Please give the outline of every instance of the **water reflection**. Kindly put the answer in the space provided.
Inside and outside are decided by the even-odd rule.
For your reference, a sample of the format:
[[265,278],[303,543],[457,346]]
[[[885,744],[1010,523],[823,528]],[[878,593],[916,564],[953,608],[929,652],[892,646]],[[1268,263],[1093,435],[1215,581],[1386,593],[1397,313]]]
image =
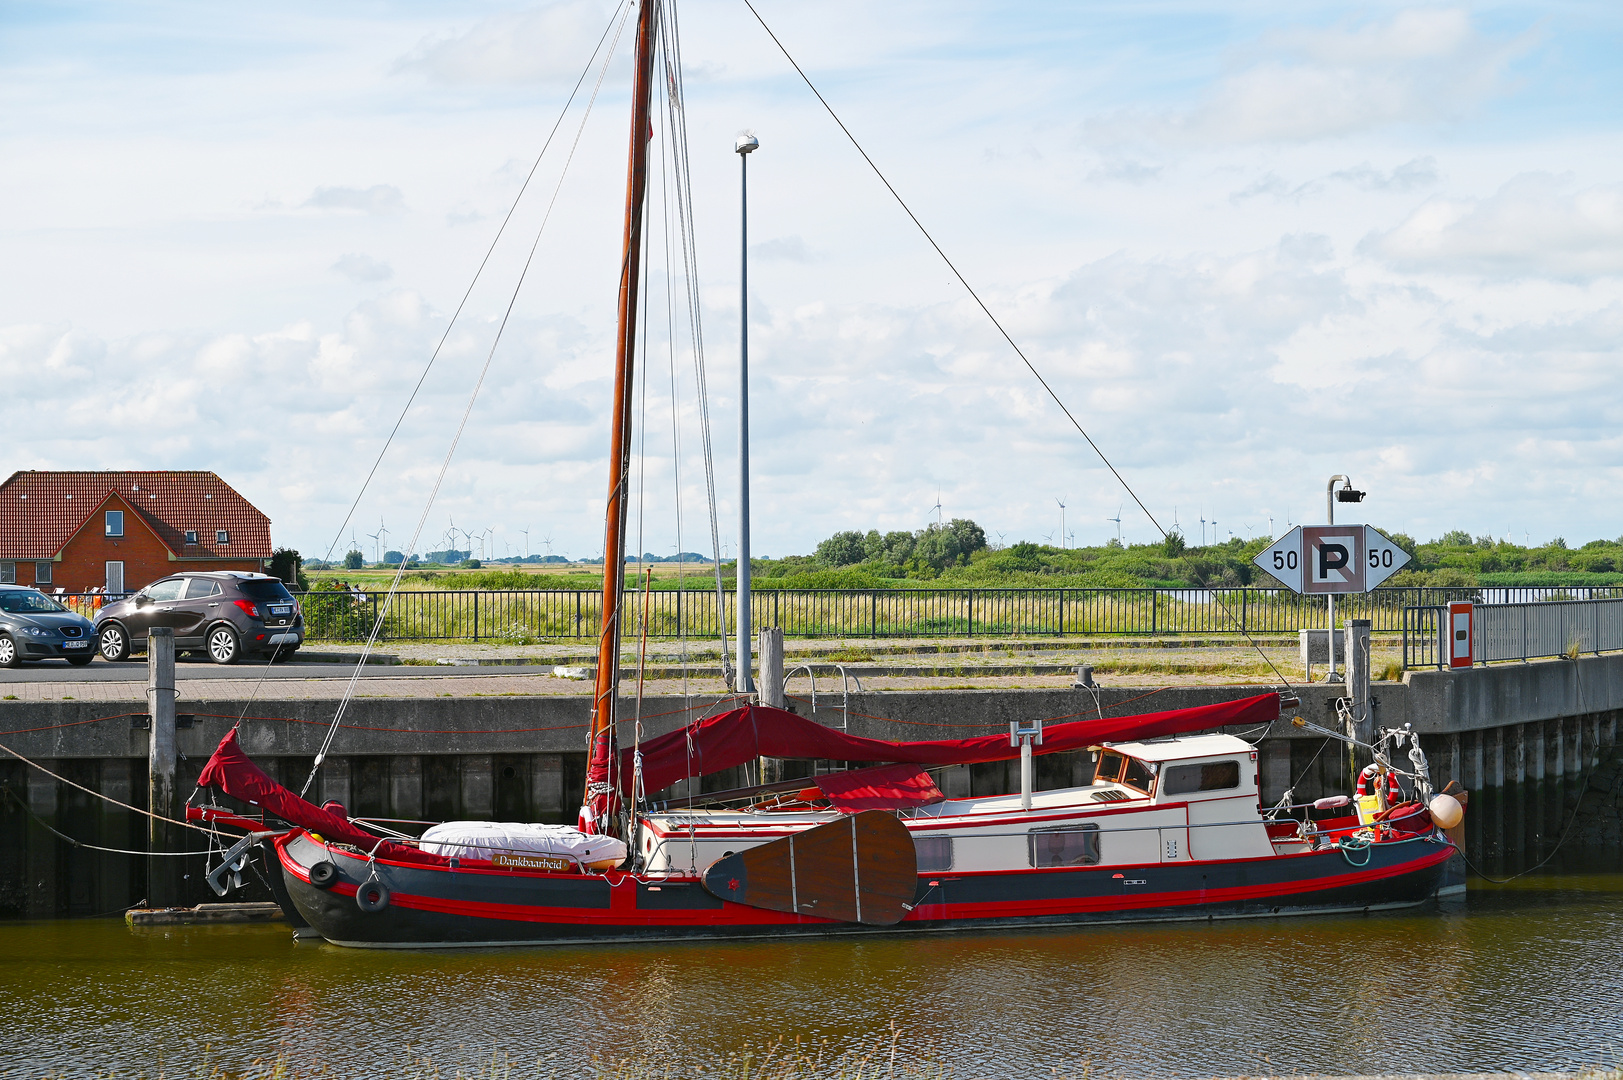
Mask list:
[[871,1045],[897,1021],[905,1054],[939,1053],[959,1077],[1048,1077],[1060,1074],[1204,1076],[1272,1072],[1538,1071],[1612,1064],[1623,1041],[1623,976],[1617,963],[1623,878],[1615,859],[1581,873],[1543,873],[1504,887],[1474,886],[1468,901],[1403,915],[1145,926],[1102,930],[904,939],[446,953],[368,952],[292,942],[284,928],[252,927],[131,931],[113,920],[0,925],[0,1075],[89,1074],[195,1061],[211,1046],[217,1062],[244,1062],[286,1050],[296,1062],[320,1062],[356,1072],[379,1060],[399,1061],[407,1045],[441,1063],[488,1060],[493,1050],[575,1071],[592,1058],[640,1056],[689,1076],[722,1055],[782,1036],[844,1047]]

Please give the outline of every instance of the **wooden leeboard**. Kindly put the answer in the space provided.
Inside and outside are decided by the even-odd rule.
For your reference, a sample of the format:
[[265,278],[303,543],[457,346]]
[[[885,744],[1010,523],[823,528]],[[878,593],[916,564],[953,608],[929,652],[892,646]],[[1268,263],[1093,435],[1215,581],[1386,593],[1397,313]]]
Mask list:
[[869,925],[892,926],[906,916],[917,888],[916,853],[909,831],[891,813],[874,810],[847,817],[718,860],[704,872],[703,888],[721,899],[766,909]]

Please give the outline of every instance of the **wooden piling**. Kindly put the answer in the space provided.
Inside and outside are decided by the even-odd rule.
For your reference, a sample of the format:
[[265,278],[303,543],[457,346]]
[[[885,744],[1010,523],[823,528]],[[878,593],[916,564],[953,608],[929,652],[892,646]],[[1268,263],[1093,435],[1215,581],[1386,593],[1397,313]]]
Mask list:
[[148,817],[148,906],[163,907],[179,903],[180,866],[176,858],[162,854],[175,850],[172,828],[161,819],[173,819],[175,810],[176,726],[175,653],[173,628],[154,627],[149,631],[147,701],[150,722],[149,741],[148,808],[155,817]]

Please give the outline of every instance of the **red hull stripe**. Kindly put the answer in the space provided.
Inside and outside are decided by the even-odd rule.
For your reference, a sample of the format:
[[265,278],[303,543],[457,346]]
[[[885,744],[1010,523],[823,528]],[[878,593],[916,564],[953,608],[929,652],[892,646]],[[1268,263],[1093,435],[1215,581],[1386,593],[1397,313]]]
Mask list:
[[[1266,884],[1151,893],[1025,901],[931,904],[927,899],[905,917],[904,923],[925,923],[948,920],[1047,916],[1197,906],[1307,895],[1395,878],[1433,867],[1455,854],[1451,846],[1396,865],[1327,877]],[[638,909],[635,905],[636,880],[623,875],[613,886],[612,907],[591,909],[487,902],[393,892],[389,904],[423,912],[509,922],[608,927],[758,927],[829,924],[832,920],[769,911],[728,902],[718,909]],[[283,864],[304,880],[309,880],[301,867],[278,845]],[[329,891],[352,897],[357,888],[341,882]]]

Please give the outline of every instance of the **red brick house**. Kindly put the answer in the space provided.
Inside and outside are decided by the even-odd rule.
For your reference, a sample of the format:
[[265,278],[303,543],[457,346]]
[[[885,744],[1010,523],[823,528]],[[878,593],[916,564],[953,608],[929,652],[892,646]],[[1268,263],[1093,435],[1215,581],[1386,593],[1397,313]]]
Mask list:
[[115,593],[133,591],[161,577],[183,570],[263,571],[272,554],[269,519],[215,474],[207,471],[32,471],[17,471],[0,486],[0,582],[37,586],[44,591],[85,592],[95,588]]

